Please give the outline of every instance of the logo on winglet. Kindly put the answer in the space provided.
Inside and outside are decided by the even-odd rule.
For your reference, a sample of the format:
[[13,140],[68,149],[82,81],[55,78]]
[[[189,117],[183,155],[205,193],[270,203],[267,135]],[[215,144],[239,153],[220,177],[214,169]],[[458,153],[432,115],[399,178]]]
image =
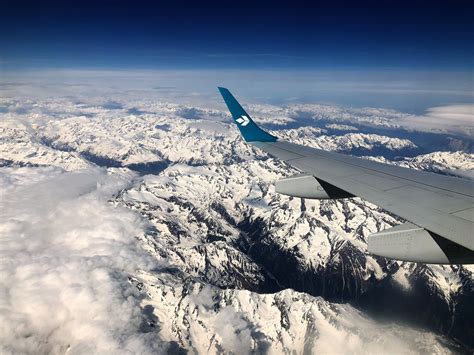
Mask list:
[[242,116],[237,119],[236,118],[237,123],[241,124],[240,125],[244,127],[250,122],[249,118],[245,115]]

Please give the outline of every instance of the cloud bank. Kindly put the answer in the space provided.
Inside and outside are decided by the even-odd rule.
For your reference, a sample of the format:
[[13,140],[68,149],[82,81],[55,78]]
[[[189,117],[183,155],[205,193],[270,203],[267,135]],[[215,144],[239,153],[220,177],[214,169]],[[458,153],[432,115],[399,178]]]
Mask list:
[[457,134],[471,138],[474,138],[474,104],[460,104],[458,105],[451,105],[431,108],[426,111],[424,115],[413,115],[401,118],[398,122],[401,126],[416,130],[440,133]]
[[142,353],[156,350],[160,343],[157,337],[140,332],[143,316],[135,289],[128,281],[128,276],[140,269],[148,269],[155,266],[133,237],[145,231],[146,225],[137,215],[123,208],[113,206],[106,200],[112,193],[125,186],[128,177],[107,174],[105,170],[97,169],[68,173],[53,168],[33,168],[7,169],[0,170],[1,195],[0,250],[0,353],[7,353],[114,353]]

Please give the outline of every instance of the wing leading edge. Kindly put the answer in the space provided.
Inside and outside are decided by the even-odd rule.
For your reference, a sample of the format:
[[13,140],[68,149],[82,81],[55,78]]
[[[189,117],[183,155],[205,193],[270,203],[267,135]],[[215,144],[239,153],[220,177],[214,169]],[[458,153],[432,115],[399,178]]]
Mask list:
[[[474,185],[473,181],[379,163],[355,157],[294,144],[279,140],[257,126],[227,89],[219,88],[229,109],[245,140],[271,155],[284,161],[316,179],[315,182],[297,175],[291,183],[285,182],[277,183],[277,191],[294,196],[312,198],[343,198],[353,196],[360,197],[385,209],[411,222],[371,235],[368,240],[368,250],[374,254],[400,260],[445,264],[474,263]],[[309,190],[318,188],[318,192]]]

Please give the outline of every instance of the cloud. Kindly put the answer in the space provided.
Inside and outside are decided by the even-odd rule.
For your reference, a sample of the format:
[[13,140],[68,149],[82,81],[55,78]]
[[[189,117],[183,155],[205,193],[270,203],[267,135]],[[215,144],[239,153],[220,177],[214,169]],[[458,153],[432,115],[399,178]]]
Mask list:
[[125,93],[138,101],[146,96],[155,100],[172,100],[177,103],[213,106],[222,108],[223,104],[215,87],[225,85],[245,103],[252,102],[287,103],[289,98],[299,98],[297,102],[333,102],[346,105],[381,107],[423,108],[436,105],[440,102],[459,102],[473,99],[471,72],[457,72],[385,70],[247,70],[237,69],[233,70],[217,69],[194,70],[81,70],[70,69],[8,71],[4,75],[5,85],[0,87],[3,97],[62,97],[70,95],[97,99],[112,98],[121,103]]
[[431,108],[426,111],[424,115],[419,116],[415,115],[408,116],[400,119],[397,123],[404,127],[416,130],[426,131],[438,133],[442,133],[455,134],[469,137],[470,138],[474,137],[474,104],[458,104]]
[[156,334],[152,335],[140,331],[144,316],[135,289],[128,281],[128,276],[133,274],[139,269],[149,269],[157,265],[140,247],[134,237],[144,232],[147,226],[137,214],[123,208],[113,206],[106,201],[113,193],[124,187],[130,177],[116,174],[108,174],[105,170],[97,169],[68,173],[52,168],[2,168],[0,172],[0,192],[2,196],[0,204],[0,353],[106,353],[144,353],[152,351],[162,344]]

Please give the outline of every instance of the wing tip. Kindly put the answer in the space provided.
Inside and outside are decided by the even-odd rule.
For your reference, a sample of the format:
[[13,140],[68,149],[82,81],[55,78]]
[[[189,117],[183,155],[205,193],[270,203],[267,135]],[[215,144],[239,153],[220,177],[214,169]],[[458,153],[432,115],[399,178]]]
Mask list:
[[217,87],[222,96],[232,116],[234,121],[237,125],[245,141],[250,142],[254,142],[258,141],[263,142],[273,142],[277,140],[277,138],[258,127],[251,118],[249,114],[245,112],[245,111],[239,103],[228,89],[223,87]]

